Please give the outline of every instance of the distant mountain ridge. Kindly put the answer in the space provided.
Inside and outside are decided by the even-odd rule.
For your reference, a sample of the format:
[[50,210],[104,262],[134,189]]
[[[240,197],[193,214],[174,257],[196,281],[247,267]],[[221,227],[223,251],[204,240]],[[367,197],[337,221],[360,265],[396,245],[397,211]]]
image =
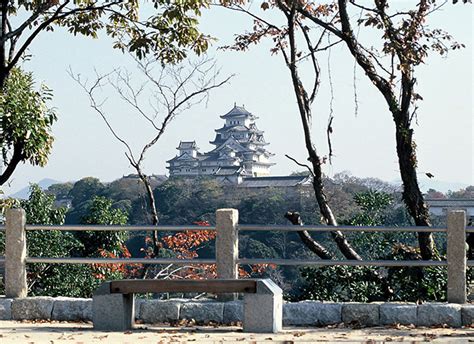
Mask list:
[[[444,181],[440,180],[424,178],[421,178],[418,180],[420,188],[422,192],[426,192],[430,189],[434,189],[443,193],[447,193],[449,191],[457,191],[465,188],[469,186],[470,184],[459,182]],[[401,185],[403,181],[399,180],[390,181],[392,184]]]
[[[28,199],[28,198],[30,194],[30,188],[31,187],[27,186],[12,194],[8,195],[13,198],[22,199]],[[44,178],[37,183],[40,187],[40,188],[44,190],[48,188],[50,186],[54,184],[62,183],[64,182],[48,178]]]
[[[419,184],[422,192],[426,192],[430,189],[434,189],[441,192],[445,193],[449,191],[457,191],[465,188],[469,186],[470,184],[458,182],[445,181],[435,180],[437,179],[419,178]],[[12,194],[7,195],[10,197],[21,199],[28,199],[30,193],[29,186],[27,186]],[[49,178],[44,178],[37,183],[43,190],[47,189],[51,185],[65,182]],[[399,186],[402,184],[401,180],[393,180],[388,183]],[[133,175],[128,176],[124,176],[123,178],[130,177]]]

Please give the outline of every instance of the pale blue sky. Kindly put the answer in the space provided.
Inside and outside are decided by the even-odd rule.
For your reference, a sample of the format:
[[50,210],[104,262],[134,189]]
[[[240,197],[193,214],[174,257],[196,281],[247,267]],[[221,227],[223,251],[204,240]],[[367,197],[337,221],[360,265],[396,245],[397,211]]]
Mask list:
[[[35,73],[37,79],[45,81],[54,91],[54,106],[58,107],[59,121],[54,126],[53,132],[56,139],[49,163],[45,168],[20,165],[13,176],[12,191],[47,177],[63,181],[74,180],[94,175],[104,181],[110,181],[133,172],[123,153],[123,148],[110,134],[101,120],[89,107],[87,98],[66,72],[69,67],[85,76],[92,75],[94,67],[101,72],[124,66],[132,70],[133,64],[130,58],[112,49],[110,40],[103,34],[98,40],[74,37],[58,29],[55,33],[43,33],[32,46],[33,59],[24,66]],[[203,104],[184,113],[173,122],[160,142],[149,152],[145,166],[146,173],[166,174],[165,161],[176,155],[175,149],[180,140],[196,140],[203,152],[212,148],[208,142],[214,138],[214,129],[223,125],[219,115],[224,114],[237,102],[259,117],[257,124],[264,131],[269,150],[275,153],[272,175],[284,175],[299,169],[283,155],[288,154],[303,162],[306,156],[297,109],[288,73],[281,56],[270,56],[268,44],[263,44],[243,53],[211,49],[209,54],[216,57],[222,75],[237,74],[230,84],[211,93],[207,107]],[[444,10],[432,15],[430,22],[432,26],[444,28],[467,47],[463,50],[451,52],[447,59],[432,55],[426,64],[418,69],[418,89],[424,99],[419,108],[415,137],[418,148],[419,172],[432,172],[437,180],[474,184],[473,137],[472,21],[473,17],[472,6],[446,6]],[[342,45],[332,51],[330,60],[334,87],[334,130],[333,143],[335,155],[332,166],[326,166],[326,173],[330,176],[347,169],[357,176],[394,180],[399,178],[395,151],[393,122],[382,98],[359,70],[356,75],[359,101],[358,116],[354,112],[353,83],[353,62]],[[235,33],[244,31],[252,23],[244,15],[215,8],[206,12],[202,22],[202,29],[219,39],[215,47],[231,43]],[[320,155],[327,154],[325,132],[330,102],[327,71],[328,57],[323,55],[320,62],[324,73],[320,92],[314,106],[314,119],[313,127]],[[138,148],[149,132],[144,123],[129,115],[113,98],[109,98],[109,115],[118,131]]]

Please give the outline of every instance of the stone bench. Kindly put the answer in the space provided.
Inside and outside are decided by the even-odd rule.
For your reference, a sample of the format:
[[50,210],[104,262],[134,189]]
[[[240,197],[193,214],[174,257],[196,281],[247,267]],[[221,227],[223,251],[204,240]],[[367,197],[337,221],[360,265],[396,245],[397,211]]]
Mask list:
[[155,293],[170,292],[187,293],[191,292],[226,293],[244,293],[244,308],[243,331],[248,332],[273,333],[279,332],[282,327],[282,291],[271,279],[256,279],[234,280],[216,279],[214,280],[121,280],[105,282],[96,290],[93,296],[93,325],[95,329],[105,331],[126,331],[133,328],[135,319],[134,298],[136,293]]

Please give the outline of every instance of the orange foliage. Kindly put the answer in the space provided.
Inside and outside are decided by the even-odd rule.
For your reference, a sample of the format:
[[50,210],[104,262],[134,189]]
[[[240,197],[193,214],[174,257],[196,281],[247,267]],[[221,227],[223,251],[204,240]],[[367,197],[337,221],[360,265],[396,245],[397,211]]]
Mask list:
[[[187,230],[163,237],[159,247],[167,248],[173,251],[178,259],[193,259],[198,258],[198,250],[203,248],[205,244],[216,238],[216,232],[211,230],[201,229],[203,230]],[[171,272],[166,277],[172,279],[210,279],[217,278],[217,271],[216,264],[193,264],[177,268],[165,267]],[[120,264],[112,263],[110,264],[93,264],[94,273],[94,277],[98,279],[105,280],[112,274],[117,273],[121,274],[124,278],[140,278],[144,269],[144,264]],[[257,264],[259,265],[247,266],[246,268],[239,266],[238,273],[238,278],[248,278],[262,275],[268,268],[277,268],[271,264]],[[132,256],[124,244],[121,255],[118,256],[111,252],[101,249],[98,254],[104,258],[129,258]],[[145,243],[147,247],[142,249],[146,254],[145,258],[149,259],[153,258],[152,241],[151,237],[145,236]],[[211,225],[206,221],[193,222],[195,225],[206,227]]]

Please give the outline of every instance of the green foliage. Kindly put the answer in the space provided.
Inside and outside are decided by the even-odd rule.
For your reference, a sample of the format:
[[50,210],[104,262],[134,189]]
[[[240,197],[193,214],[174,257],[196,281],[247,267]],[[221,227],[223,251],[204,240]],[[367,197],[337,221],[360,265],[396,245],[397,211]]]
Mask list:
[[[306,281],[301,298],[306,298],[318,300],[347,301],[358,301],[363,302],[379,300],[410,301],[442,301],[446,299],[446,269],[437,267],[429,268],[400,268],[378,269],[371,267],[337,267],[303,268],[302,273]],[[414,240],[413,235],[406,233],[371,233],[358,232],[349,235],[349,239],[365,259],[390,259],[403,260],[420,258],[418,252],[409,246],[399,243],[406,243]],[[355,226],[377,226],[386,225],[390,218],[387,214],[394,197],[384,192],[369,190],[368,191],[354,194],[354,199],[361,211],[348,220],[348,224]],[[376,278],[374,272],[382,276],[383,281],[393,292],[389,295],[383,292],[381,280]]]
[[382,300],[384,295],[380,282],[374,278],[373,268],[365,267],[333,266],[335,267],[305,268],[302,269],[302,276],[308,282],[303,288],[303,292],[300,298],[305,299],[344,302],[352,301],[357,302],[366,302]]
[[[76,236],[80,240],[84,247],[82,253],[85,256],[97,255],[100,250],[105,250],[114,254],[117,255],[122,252],[124,242],[127,237],[127,233],[116,231],[79,231]],[[87,209],[88,215],[82,219],[82,224],[111,225],[124,225],[127,223],[128,217],[126,213],[120,209],[112,209],[112,200],[105,198],[106,197],[95,196]]]
[[215,214],[215,210],[223,205],[223,193],[222,186],[215,180],[208,178],[198,178],[191,181],[187,179],[176,178],[166,181],[155,189],[155,198],[157,201],[157,207],[160,214],[160,222],[166,224],[176,224],[191,223],[195,221],[214,221]]
[[99,179],[94,177],[86,177],[76,182],[75,182],[68,195],[72,200],[72,206],[76,207],[82,203],[89,201],[95,196],[100,196],[106,187],[101,183]]
[[269,189],[263,194],[251,195],[241,200],[238,208],[240,216],[239,217],[239,222],[243,224],[285,224],[287,220],[283,216],[290,206],[289,201],[281,191]]
[[[47,106],[47,102],[52,98],[51,90],[42,84],[39,90],[35,90],[35,83],[32,74],[25,72],[18,68],[13,68],[4,86],[3,90],[0,94],[0,119],[1,129],[0,136],[3,164],[8,165],[11,155],[21,161],[28,161],[33,165],[45,166],[52,148],[53,138],[51,132],[51,126],[57,119],[55,111]],[[16,155],[12,153],[13,147]]]
[[61,200],[69,198],[69,194],[72,189],[74,184],[70,182],[66,182],[68,183],[61,183],[50,185],[47,190],[46,193],[54,196],[56,200]]
[[[123,275],[116,270],[101,266],[95,267],[88,265],[44,264],[29,264],[27,274],[29,290],[29,295],[67,296],[76,297],[90,297],[92,293],[100,284],[104,278],[119,278]],[[124,239],[124,235],[118,232],[97,232],[102,235],[87,237],[90,241],[81,242],[76,236],[69,232],[50,230],[52,231],[27,231],[27,243],[28,255],[32,257],[68,257],[77,255],[92,249],[95,253],[98,247],[109,249],[120,249]],[[58,208],[54,206],[55,199],[53,195],[48,195],[37,185],[32,184],[29,199],[19,203],[25,209],[28,224],[57,225],[64,224],[66,208]],[[127,220],[127,215],[117,209],[111,209],[111,201],[97,196],[92,202],[86,223],[109,224],[125,224]],[[88,234],[96,232],[83,232]]]
[[41,189],[37,184],[30,184],[30,195],[28,200],[19,201],[21,206],[26,212],[28,223],[30,224],[59,225],[64,223],[65,214],[67,209],[65,208],[58,208],[54,207],[55,197],[44,192]]
[[[89,266],[71,266],[52,264],[29,264],[27,274],[30,295],[69,296],[78,296],[85,295],[83,291],[96,286]],[[28,255],[32,257],[68,257],[73,252],[81,249],[82,245],[71,233],[60,231],[27,231],[27,245]],[[26,210],[27,224],[59,225],[64,223],[65,208],[54,208],[54,196],[48,195],[40,189],[38,185],[32,184],[29,200],[21,201],[21,206]],[[76,281],[76,286],[71,288],[72,281]]]
[[[37,19],[24,26],[32,30],[44,31],[54,31],[56,25],[67,29],[71,34],[97,38],[101,30],[114,39],[114,48],[131,51],[140,59],[149,54],[154,56],[163,62],[174,62],[182,60],[189,49],[199,55],[208,48],[210,38],[198,31],[198,18],[201,14],[201,8],[207,8],[210,3],[206,0],[183,0],[179,1],[153,0],[150,5],[137,0],[129,1],[103,1],[77,0],[67,3],[60,1],[21,1],[10,6],[9,16],[26,17],[37,14]],[[23,27],[20,33],[26,34]]]
[[393,197],[387,193],[374,190],[367,190],[369,191],[357,193],[354,195],[354,199],[357,205],[361,208],[361,212],[357,214],[349,221],[349,224],[355,226],[380,226],[384,223],[383,212],[393,203]]

